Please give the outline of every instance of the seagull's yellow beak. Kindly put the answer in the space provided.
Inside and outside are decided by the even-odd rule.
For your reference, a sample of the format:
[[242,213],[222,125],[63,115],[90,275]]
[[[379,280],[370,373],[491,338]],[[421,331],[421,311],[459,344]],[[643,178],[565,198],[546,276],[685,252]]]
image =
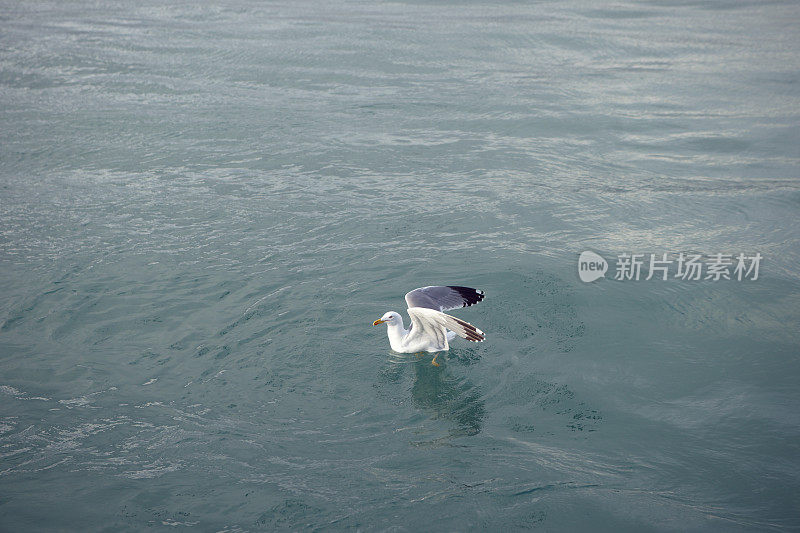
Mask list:
[[384,323],[385,321],[381,319],[379,319],[373,322],[373,326],[375,326]]

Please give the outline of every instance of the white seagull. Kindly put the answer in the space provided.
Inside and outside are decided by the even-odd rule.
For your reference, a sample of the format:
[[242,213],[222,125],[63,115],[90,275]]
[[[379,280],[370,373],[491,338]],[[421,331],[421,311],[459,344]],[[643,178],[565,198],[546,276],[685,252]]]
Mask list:
[[[408,330],[404,329],[403,318],[399,313],[392,311],[386,313],[378,320],[374,321],[373,326],[383,323],[387,323],[387,332],[392,350],[402,353],[435,352],[450,350],[448,342],[458,336],[474,342],[482,342],[485,338],[484,332],[467,322],[443,312],[449,310],[473,305],[485,299],[483,291],[461,286],[428,286],[413,290],[405,295],[411,324]],[[432,364],[438,366],[435,355]]]

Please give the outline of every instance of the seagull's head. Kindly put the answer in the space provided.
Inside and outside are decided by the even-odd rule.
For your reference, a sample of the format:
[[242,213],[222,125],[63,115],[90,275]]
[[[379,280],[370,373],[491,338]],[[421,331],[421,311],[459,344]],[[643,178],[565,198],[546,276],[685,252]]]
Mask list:
[[400,315],[396,312],[391,311],[384,314],[380,319],[373,322],[373,326],[375,326],[384,323],[388,325],[397,324],[402,324],[402,319]]

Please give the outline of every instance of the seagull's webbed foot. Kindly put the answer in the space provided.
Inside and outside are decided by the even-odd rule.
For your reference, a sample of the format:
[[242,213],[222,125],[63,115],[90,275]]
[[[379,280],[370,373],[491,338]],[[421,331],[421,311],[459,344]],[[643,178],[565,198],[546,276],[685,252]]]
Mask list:
[[436,353],[433,359],[431,364],[434,366],[440,366],[440,365],[436,360],[438,356],[438,353]]

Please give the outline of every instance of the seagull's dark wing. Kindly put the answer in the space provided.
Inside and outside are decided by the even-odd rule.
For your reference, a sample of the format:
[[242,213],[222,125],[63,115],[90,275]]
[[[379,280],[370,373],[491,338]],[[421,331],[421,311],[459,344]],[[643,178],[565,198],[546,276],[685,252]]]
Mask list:
[[483,300],[485,296],[484,291],[461,286],[428,286],[413,290],[405,295],[405,299],[409,308],[418,307],[433,309],[437,311],[445,311],[473,305]]

